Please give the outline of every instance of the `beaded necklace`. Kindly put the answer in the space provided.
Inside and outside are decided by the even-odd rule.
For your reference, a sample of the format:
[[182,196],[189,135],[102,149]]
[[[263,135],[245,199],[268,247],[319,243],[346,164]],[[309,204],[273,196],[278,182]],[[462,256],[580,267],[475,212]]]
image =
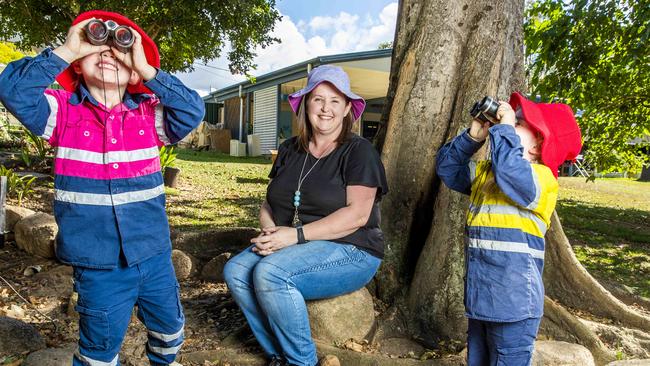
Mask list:
[[322,158],[328,154],[330,146],[332,143],[331,141],[327,148],[321,155],[311,167],[303,177],[303,174],[307,160],[310,154],[309,151],[307,151],[302,167],[298,181],[297,189],[294,193],[294,200],[293,204],[295,209],[292,224],[295,228],[303,225],[299,217],[299,208],[301,200],[301,188],[304,181],[311,172]]

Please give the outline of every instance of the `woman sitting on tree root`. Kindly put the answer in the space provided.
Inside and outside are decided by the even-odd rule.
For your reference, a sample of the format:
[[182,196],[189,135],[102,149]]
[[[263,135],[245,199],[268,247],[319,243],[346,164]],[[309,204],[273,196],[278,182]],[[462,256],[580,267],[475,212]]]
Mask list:
[[242,310],[256,338],[271,361],[269,365],[338,365],[338,361],[318,362],[315,345],[311,337],[306,301],[333,297],[358,290],[369,282],[377,271],[383,256],[383,235],[380,229],[379,200],[388,191],[384,169],[377,152],[369,141],[351,133],[352,124],[359,119],[365,107],[365,101],[351,91],[347,74],[339,67],[324,65],[310,71],[306,88],[289,96],[290,105],[297,114],[299,134],[280,145],[278,156],[268,177],[272,178],[267,190],[267,197],[260,210],[261,235],[251,240],[253,245],[229,261],[224,268],[224,277],[235,300]]

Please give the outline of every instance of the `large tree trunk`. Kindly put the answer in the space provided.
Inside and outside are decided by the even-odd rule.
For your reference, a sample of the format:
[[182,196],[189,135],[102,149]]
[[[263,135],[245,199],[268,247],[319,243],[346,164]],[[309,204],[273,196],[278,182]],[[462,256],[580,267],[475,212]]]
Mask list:
[[[650,182],[650,161],[649,163],[643,166],[639,181],[648,182]],[[650,160],[650,147],[645,147],[644,149]]]
[[[435,156],[442,144],[460,132],[470,121],[467,111],[473,102],[485,95],[507,98],[512,91],[524,89],[523,74],[523,18],[524,0],[402,0],[400,4],[387,102],[383,118],[387,125],[378,140],[391,192],[384,199],[382,205],[382,225],[386,241],[386,256],[377,279],[377,294],[386,302],[395,304],[407,315],[410,334],[431,344],[441,339],[465,340],[466,324],[463,305],[463,284],[464,268],[463,229],[467,198],[444,187],[435,176]],[[553,216],[552,229],[547,236],[548,262],[546,280],[550,296],[559,302],[606,316],[635,328],[648,330],[648,319],[619,301],[605,290],[582,268],[573,255],[556,215]],[[548,311],[545,323],[562,337],[588,346],[600,362],[611,359],[612,355],[598,338],[596,334],[558,304],[547,301]]]

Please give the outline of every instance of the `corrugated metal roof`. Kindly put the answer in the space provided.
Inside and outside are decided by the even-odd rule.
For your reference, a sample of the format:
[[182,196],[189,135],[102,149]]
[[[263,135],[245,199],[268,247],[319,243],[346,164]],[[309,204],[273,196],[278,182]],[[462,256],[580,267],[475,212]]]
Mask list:
[[203,97],[204,102],[219,102],[239,95],[239,87],[242,86],[242,92],[250,92],[265,88],[272,84],[279,84],[307,76],[307,67],[310,63],[312,67],[327,64],[354,61],[387,57],[391,57],[392,53],[392,49],[376,50],[341,54],[318,57],[289,66],[257,77],[255,84],[248,81],[241,82],[215,91]]

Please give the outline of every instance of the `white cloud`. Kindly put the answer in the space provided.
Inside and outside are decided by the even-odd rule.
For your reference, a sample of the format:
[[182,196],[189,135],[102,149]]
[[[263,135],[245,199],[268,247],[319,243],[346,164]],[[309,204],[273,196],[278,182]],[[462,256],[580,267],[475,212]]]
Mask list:
[[305,21],[301,19],[301,21],[300,19],[296,25],[300,32],[301,33],[306,33],[308,29],[308,25]]
[[354,28],[358,22],[359,16],[350,14],[345,12],[340,12],[338,16],[334,17],[327,17],[317,16],[311,19],[309,23],[312,31],[322,31],[320,30],[328,31],[329,29],[333,29],[337,30]]
[[[368,14],[363,16],[341,12],[336,16],[332,17],[316,16],[307,21],[300,20],[295,24],[290,17],[285,15],[275,28],[271,35],[280,39],[283,42],[274,44],[264,49],[260,47],[255,51],[257,55],[254,60],[258,68],[251,73],[255,75],[260,75],[289,66],[319,56],[376,49],[380,43],[393,40],[396,22],[398,5],[394,2],[388,5],[377,15]],[[193,73],[177,74],[183,82],[201,92],[206,94],[211,90],[218,89],[244,80],[244,77],[231,75],[227,72],[198,65]],[[225,49],[222,57],[209,63],[210,66],[227,69],[227,53]]]
[[359,51],[376,48],[380,43],[393,40],[394,36],[398,9],[398,4],[395,2],[386,6],[379,15],[379,20],[378,24],[362,31],[362,35],[357,44],[355,50]]

